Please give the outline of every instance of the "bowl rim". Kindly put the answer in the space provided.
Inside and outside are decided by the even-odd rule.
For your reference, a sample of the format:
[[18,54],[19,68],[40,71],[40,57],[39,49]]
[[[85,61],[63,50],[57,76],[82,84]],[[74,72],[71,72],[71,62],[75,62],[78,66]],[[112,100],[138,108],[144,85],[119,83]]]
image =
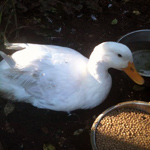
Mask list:
[[120,38],[116,41],[120,43],[121,40],[126,37],[132,34],[140,32],[144,32],[142,31],[146,32],[150,31],[150,29],[142,29],[138,30],[132,31],[120,37]]
[[143,101],[134,100],[132,101],[122,102],[108,108],[101,113],[95,120],[91,128],[91,132],[90,137],[92,148],[94,150],[98,150],[96,144],[96,133],[97,127],[102,118],[108,113],[113,110],[118,109],[116,108],[121,108],[125,106],[126,107],[132,107],[134,108],[136,106],[140,106],[136,109],[142,110],[148,113],[150,113],[150,103]]
[[[150,29],[142,29],[138,30],[132,31],[124,35],[117,40],[118,43],[123,43],[124,44],[122,41],[123,39],[131,35],[133,35],[137,33],[144,32],[150,32]],[[141,76],[146,77],[150,77],[150,76],[149,72],[145,72],[145,73],[138,72]],[[131,52],[134,54],[136,51]],[[125,43],[125,45],[126,45],[126,44]]]

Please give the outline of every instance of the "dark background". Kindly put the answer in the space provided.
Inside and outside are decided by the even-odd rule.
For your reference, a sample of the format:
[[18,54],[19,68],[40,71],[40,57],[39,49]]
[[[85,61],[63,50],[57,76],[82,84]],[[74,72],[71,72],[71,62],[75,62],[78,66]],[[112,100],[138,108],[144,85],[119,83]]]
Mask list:
[[[45,44],[52,44],[69,47],[75,49],[88,57],[96,45],[105,41],[117,41],[120,37],[129,32],[140,29],[150,29],[150,1],[146,0],[79,0],[33,0],[1,0],[0,5],[0,40],[1,48],[3,51],[4,34],[9,42],[23,42]],[[0,150],[81,150],[91,150],[90,137],[90,129],[96,117],[107,108],[120,102],[132,100],[137,100],[150,101],[149,94],[150,90],[149,87],[135,85],[125,74],[120,71],[109,69],[113,79],[112,88],[108,97],[102,104],[95,108],[90,110],[78,110],[74,111],[72,116],[68,116],[68,114],[63,112],[57,112],[49,110],[44,110],[36,108],[28,104],[22,103],[12,103],[0,97]],[[7,116],[5,110],[9,103],[8,109],[15,108]],[[7,52],[12,54],[12,51]]]

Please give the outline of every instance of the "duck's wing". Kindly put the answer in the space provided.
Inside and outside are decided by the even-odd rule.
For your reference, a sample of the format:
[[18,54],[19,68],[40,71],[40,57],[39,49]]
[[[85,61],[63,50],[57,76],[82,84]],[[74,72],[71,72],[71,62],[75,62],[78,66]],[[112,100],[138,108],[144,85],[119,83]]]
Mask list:
[[64,101],[71,95],[79,90],[82,83],[86,74],[86,67],[88,59],[83,56],[77,52],[70,49],[65,48],[56,46],[42,46],[42,48],[36,47],[35,45],[34,49],[25,50],[19,51],[12,56],[13,60],[18,64],[17,68],[13,70],[14,72],[14,80],[16,80],[16,84],[17,84],[23,87],[26,91],[28,93],[32,96],[42,99],[46,100],[50,103],[53,104],[57,103],[57,99]]
[[14,68],[16,64],[17,63],[13,60],[15,59],[13,59],[9,56],[4,53],[5,52],[0,51],[0,55],[8,64],[11,68]]

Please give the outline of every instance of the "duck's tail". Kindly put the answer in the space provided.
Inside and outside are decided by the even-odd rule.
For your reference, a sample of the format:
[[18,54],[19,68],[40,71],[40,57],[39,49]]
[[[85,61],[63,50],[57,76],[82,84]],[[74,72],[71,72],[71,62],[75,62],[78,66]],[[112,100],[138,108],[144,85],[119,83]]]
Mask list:
[[2,58],[6,61],[11,68],[14,68],[16,66],[16,62],[15,61],[12,57],[5,54],[4,52],[0,51],[0,54]]
[[24,49],[29,45],[25,43],[6,43],[4,44],[6,49],[9,50],[18,50],[16,51]]
[[23,43],[12,43],[8,42],[7,37],[6,39],[5,35],[3,35],[4,37],[4,45],[6,49],[11,50],[20,50],[25,49],[27,44]]

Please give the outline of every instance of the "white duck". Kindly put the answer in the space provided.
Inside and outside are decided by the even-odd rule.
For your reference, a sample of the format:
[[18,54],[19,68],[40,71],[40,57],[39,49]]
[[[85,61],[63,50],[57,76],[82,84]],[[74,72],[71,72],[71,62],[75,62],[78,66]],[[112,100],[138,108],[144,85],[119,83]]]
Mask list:
[[107,96],[110,90],[112,82],[111,76],[108,72],[108,68],[113,68],[123,70],[137,83],[142,85],[144,82],[143,78],[137,73],[134,67],[133,62],[132,54],[128,47],[122,44],[114,42],[105,42],[95,47],[89,59],[85,57],[78,52],[72,49],[64,47],[58,46],[49,45],[29,44],[12,44],[11,47],[23,48],[23,50],[18,51],[14,53],[11,57],[1,52],[0,53],[4,60],[0,61],[0,90],[3,97],[14,100],[27,102],[39,108],[44,108],[59,111],[64,111],[69,112],[78,109],[85,109],[92,108],[100,104]]

